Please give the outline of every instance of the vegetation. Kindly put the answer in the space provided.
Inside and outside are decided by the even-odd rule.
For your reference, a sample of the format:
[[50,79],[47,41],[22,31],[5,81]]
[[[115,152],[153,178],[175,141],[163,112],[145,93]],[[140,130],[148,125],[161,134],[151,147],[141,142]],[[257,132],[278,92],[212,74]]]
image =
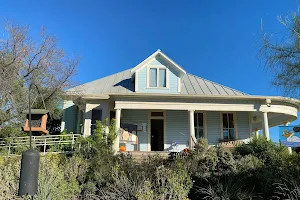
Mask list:
[[[199,140],[194,150],[190,151],[183,156],[170,160],[156,156],[148,157],[141,161],[134,160],[130,155],[122,154],[114,155],[112,148],[112,142],[116,137],[114,121],[109,124],[98,122],[93,136],[78,139],[79,145],[75,145],[75,152],[71,155],[67,156],[63,154],[49,154],[41,157],[39,177],[39,189],[35,199],[91,199],[100,200],[105,199],[138,200],[144,200],[187,199],[222,199],[226,200],[237,199],[299,199],[300,189],[300,155],[296,153],[290,155],[286,148],[270,142],[263,137],[255,138],[248,144],[240,145],[231,151],[222,147],[210,147],[205,139]],[[20,157],[8,157],[2,156],[0,160],[0,179],[4,181],[0,185],[0,199],[15,199],[18,189],[18,185],[20,165]],[[106,126],[112,131],[107,136],[104,133]]]
[[295,12],[290,15],[285,17],[278,17],[278,21],[284,26],[286,33],[283,38],[275,39],[271,35],[266,34],[264,30],[262,30],[262,38],[263,44],[261,48],[260,53],[262,57],[265,61],[266,65],[269,69],[274,75],[273,85],[274,85],[282,89],[288,95],[295,97],[300,97],[300,46],[300,19],[298,13]]
[[77,58],[73,58],[67,57],[63,49],[58,47],[57,40],[54,36],[47,34],[46,30],[42,28],[40,35],[40,40],[33,41],[30,36],[29,31],[29,27],[16,24],[8,21],[4,26],[5,31],[0,37],[0,126],[4,126],[5,124],[23,121],[24,117],[21,113],[24,110],[28,109],[28,88],[32,85],[31,96],[32,108],[41,109],[39,108],[50,110],[51,117],[60,119],[61,115],[59,103],[62,102],[61,96],[64,90],[72,85],[72,78],[75,73],[75,69],[79,62]]

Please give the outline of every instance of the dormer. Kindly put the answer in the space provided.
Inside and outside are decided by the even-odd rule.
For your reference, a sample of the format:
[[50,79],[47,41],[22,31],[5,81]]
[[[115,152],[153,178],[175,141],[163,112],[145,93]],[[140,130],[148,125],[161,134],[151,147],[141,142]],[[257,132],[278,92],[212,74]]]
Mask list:
[[134,78],[135,88],[135,92],[144,93],[180,93],[181,87],[181,79],[184,74],[186,74],[186,71],[168,57],[162,52],[158,50],[131,70],[132,76]]

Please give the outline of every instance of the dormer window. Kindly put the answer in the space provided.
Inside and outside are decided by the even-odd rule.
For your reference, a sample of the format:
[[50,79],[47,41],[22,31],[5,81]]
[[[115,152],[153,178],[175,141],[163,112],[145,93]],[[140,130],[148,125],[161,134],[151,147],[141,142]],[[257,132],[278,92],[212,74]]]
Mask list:
[[166,88],[167,86],[167,68],[163,67],[154,67],[150,66],[148,72],[148,87],[151,88]]

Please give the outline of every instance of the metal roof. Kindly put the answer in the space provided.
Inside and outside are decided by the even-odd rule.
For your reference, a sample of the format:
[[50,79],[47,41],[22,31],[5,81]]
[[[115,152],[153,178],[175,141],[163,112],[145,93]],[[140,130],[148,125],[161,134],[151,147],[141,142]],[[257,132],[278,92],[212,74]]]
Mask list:
[[[118,93],[134,93],[134,84],[131,77],[131,72],[132,68],[103,78],[101,78],[93,81],[71,88],[67,90],[67,93],[76,93],[80,95],[96,95]],[[187,73],[188,74],[184,74],[181,80],[181,94],[196,95],[228,95],[233,96],[248,95],[244,93],[222,85],[216,83]]]

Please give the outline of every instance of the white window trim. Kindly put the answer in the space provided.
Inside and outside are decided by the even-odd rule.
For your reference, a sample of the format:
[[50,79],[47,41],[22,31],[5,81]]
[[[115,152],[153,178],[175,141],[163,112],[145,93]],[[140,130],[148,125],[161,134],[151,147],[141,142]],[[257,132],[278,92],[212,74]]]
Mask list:
[[[166,149],[166,120],[166,110],[148,110],[148,145],[147,150],[150,151],[151,151],[151,119],[163,119],[164,121],[164,131],[163,129],[164,133],[163,133],[164,135],[164,141],[163,139],[164,145],[164,149]],[[163,112],[163,116],[151,116],[152,111],[153,112]]]
[[223,114],[233,114],[234,126],[234,135],[235,139],[233,140],[238,140],[238,132],[237,123],[237,119],[236,112],[220,112],[220,137],[223,141],[224,137],[223,132]]
[[[207,138],[207,132],[206,117],[206,112],[204,111],[196,111],[193,113],[197,114],[195,113],[202,113],[203,115],[203,130],[204,138],[208,139]],[[196,126],[193,127],[196,128]],[[195,118],[194,119],[195,121]]]
[[[169,89],[169,71],[168,67],[167,67],[163,65],[148,65],[147,68],[147,89]],[[157,85],[159,85],[159,69],[165,69],[166,71],[166,87],[150,87],[150,69],[152,68],[156,68],[157,70]]]

